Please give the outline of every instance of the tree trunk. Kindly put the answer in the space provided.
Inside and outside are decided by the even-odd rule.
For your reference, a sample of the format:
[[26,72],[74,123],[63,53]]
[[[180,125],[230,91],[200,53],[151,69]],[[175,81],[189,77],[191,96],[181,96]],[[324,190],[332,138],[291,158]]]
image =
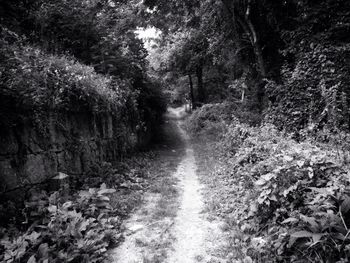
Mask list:
[[226,12],[228,19],[230,22],[231,26],[230,35],[233,40],[234,46],[234,48],[236,49],[236,53],[238,56],[238,53],[245,49],[245,46],[240,39],[237,27],[234,7],[233,5],[231,9],[231,1],[229,0],[221,0],[222,4],[223,2],[224,9]]
[[258,66],[259,71],[262,77],[265,78],[267,77],[267,73],[265,63],[263,56],[262,48],[261,48],[257,33],[253,24],[250,19],[251,0],[248,0],[248,5],[245,16],[245,20],[248,26],[250,33],[250,37],[254,50]]
[[[267,74],[266,65],[263,56],[263,54],[258,35],[252,22],[250,19],[251,4],[251,0],[248,0],[248,4],[247,9],[245,15],[245,20],[251,33],[251,41],[253,46],[256,59],[256,62],[258,66],[258,70],[262,78],[263,79],[267,78]],[[260,111],[261,112],[262,112],[264,108],[265,88],[265,80],[263,80],[258,84],[258,88],[257,95]]]
[[221,0],[227,12],[230,14],[231,18],[232,29],[234,33],[235,37],[235,42],[237,42],[237,53],[244,49],[244,45],[241,42],[237,27],[237,22],[241,26],[244,32],[249,36],[249,40],[254,51],[259,72],[263,78],[267,77],[267,72],[263,55],[262,48],[261,48],[257,33],[253,24],[250,19],[251,5],[251,0],[248,0],[247,10],[246,8],[245,14],[240,16],[235,9],[234,3],[232,6],[232,2],[227,0]]
[[190,92],[190,98],[191,102],[190,109],[193,109],[193,111],[196,107],[194,95],[193,83],[191,73],[189,73],[188,76],[189,76]]
[[198,65],[196,69],[197,84],[198,98],[198,102],[203,103],[205,102],[205,98],[206,96],[204,87],[203,82],[203,69],[202,65]]
[[[251,48],[253,49],[256,65],[256,69],[259,73],[262,79],[267,78],[267,71],[262,49],[260,45],[259,37],[252,22],[250,18],[251,12],[251,0],[246,0],[247,5],[245,10],[236,10],[235,5],[232,1],[228,0],[221,0],[227,11],[230,15],[230,22],[232,25],[232,29],[235,35],[236,35],[234,41],[238,42],[238,48],[237,53],[244,49],[245,47],[242,42],[241,38],[243,37],[241,32],[237,28],[238,24],[240,26],[244,33],[248,36]],[[259,104],[260,110],[262,111],[264,106],[265,88],[265,83],[266,82],[262,81],[257,84],[257,97]]]

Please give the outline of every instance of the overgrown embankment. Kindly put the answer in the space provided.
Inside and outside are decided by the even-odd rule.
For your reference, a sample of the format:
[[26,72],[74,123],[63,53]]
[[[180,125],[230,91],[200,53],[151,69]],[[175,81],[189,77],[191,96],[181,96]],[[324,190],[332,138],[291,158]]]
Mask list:
[[[232,115],[231,111],[222,112],[223,105],[210,105],[196,111],[187,122],[187,126],[196,139],[195,149],[203,181],[209,186],[207,202],[207,208],[213,215],[225,218],[231,235],[231,241],[229,259],[231,263],[243,260],[247,262],[283,262],[287,261],[310,262],[322,261],[345,262],[349,260],[348,248],[350,244],[349,231],[349,202],[350,198],[349,171],[349,147],[349,137],[343,134],[333,135],[326,131],[314,138],[299,143],[288,135],[279,131],[273,126],[268,124],[258,127],[250,126],[241,122],[234,116],[230,121],[224,120]],[[196,124],[200,118],[205,118],[200,129],[204,142],[198,139]],[[208,141],[208,133],[215,139]],[[205,116],[217,116],[214,120]],[[220,124],[220,129],[212,130]]]
[[[142,106],[138,105],[138,92],[132,90],[130,84],[117,78],[99,74],[91,67],[79,63],[70,57],[49,55],[39,49],[23,43],[15,33],[3,29],[1,40],[0,55],[1,59],[0,120],[0,131],[1,137],[0,146],[0,176],[2,183],[0,191],[7,192],[25,185],[29,185],[39,183],[62,172],[72,175],[79,176],[92,172],[93,168],[103,162],[115,162],[139,146],[147,144],[150,139],[151,126],[161,114],[161,108],[154,111],[147,101]],[[154,91],[150,90],[148,97],[154,96]]]
[[[102,262],[106,256],[107,249],[121,240],[121,223],[141,201],[144,189],[148,187],[152,176],[148,172],[150,161],[155,155],[137,153],[138,149],[148,144],[152,138],[153,129],[159,122],[164,109],[161,93],[158,86],[146,77],[141,84],[135,85],[129,80],[106,74],[97,73],[93,67],[85,65],[68,55],[54,55],[44,51],[8,29],[1,27],[0,38],[0,193],[0,262]],[[47,179],[57,176],[60,171],[70,176],[62,180],[60,185],[46,185]]]
[[0,260],[7,262],[38,262],[46,260],[50,262],[103,262],[107,260],[108,250],[120,244],[128,233],[125,229],[123,223],[125,219],[144,203],[145,193],[150,193],[156,196],[162,196],[155,205],[155,214],[147,210],[142,210],[146,215],[152,235],[148,234],[136,244],[142,248],[146,244],[152,253],[145,255],[145,259],[152,256],[152,260],[163,259],[170,237],[168,231],[169,225],[163,232],[151,231],[169,222],[176,214],[176,206],[177,192],[174,186],[176,179],[172,176],[183,154],[183,143],[173,123],[164,123],[158,130],[156,143],[150,152],[134,154],[133,158],[127,158],[113,166],[109,163],[104,162],[90,174],[81,178],[83,185],[78,189],[64,189],[54,192],[48,192],[35,188],[31,189],[24,203],[25,207],[22,211],[16,210],[15,203],[10,202],[0,205],[0,214],[2,222],[8,221],[6,227],[0,226]]

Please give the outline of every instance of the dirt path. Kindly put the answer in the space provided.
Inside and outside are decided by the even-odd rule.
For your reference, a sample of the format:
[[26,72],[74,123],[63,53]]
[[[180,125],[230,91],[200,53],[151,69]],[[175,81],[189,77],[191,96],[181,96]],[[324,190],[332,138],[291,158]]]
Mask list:
[[[196,162],[193,151],[190,145],[188,136],[181,127],[181,119],[184,115],[183,108],[169,110],[168,118],[176,121],[170,121],[176,124],[178,134],[184,143],[182,147],[184,151],[181,162],[177,165],[176,171],[168,171],[159,178],[159,184],[153,192],[151,191],[145,195],[145,199],[144,206],[139,209],[125,224],[126,231],[125,232],[126,237],[124,243],[112,252],[112,262],[125,263],[144,263],[151,262],[182,263],[203,262],[212,263],[227,262],[218,256],[221,254],[218,251],[226,244],[225,235],[220,228],[220,223],[207,221],[205,212],[203,214],[204,206],[202,193],[203,187],[198,178]],[[165,154],[164,159],[160,162],[165,162],[169,155]],[[171,150],[173,153],[179,150]]]

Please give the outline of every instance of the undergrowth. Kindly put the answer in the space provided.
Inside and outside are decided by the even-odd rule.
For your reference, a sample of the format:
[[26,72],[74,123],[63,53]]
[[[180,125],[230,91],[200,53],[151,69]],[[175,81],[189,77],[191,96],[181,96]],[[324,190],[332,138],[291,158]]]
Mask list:
[[[225,219],[229,227],[231,242],[230,262],[349,262],[350,252],[350,192],[348,149],[337,147],[337,136],[326,131],[320,136],[313,137],[301,142],[296,141],[286,134],[277,130],[274,126],[266,124],[260,127],[253,127],[233,120],[222,132],[215,137],[216,141],[195,144],[196,154],[201,159],[212,159],[209,166],[202,169],[207,171],[202,179],[209,185],[207,204],[208,209],[214,214]],[[341,145],[347,144],[345,139]],[[202,135],[207,130],[201,130]],[[214,154],[216,157],[207,157]]]
[[133,93],[129,84],[125,81],[105,75],[96,73],[93,67],[81,64],[72,57],[65,55],[60,56],[47,54],[39,48],[28,45],[21,37],[5,28],[1,27],[0,56],[2,62],[0,66],[1,95],[16,99],[17,108],[28,110],[49,110],[77,110],[78,105],[84,109],[88,109],[94,112],[119,112],[127,106],[136,109],[136,94]]
[[224,103],[208,104],[204,105],[200,108],[195,111],[185,122],[185,126],[190,135],[195,136],[202,135],[206,137],[215,138],[224,134],[227,130],[229,124],[235,121],[238,121],[250,124],[251,125],[255,125],[259,124],[261,120],[259,115],[251,111],[249,112],[244,110],[245,106],[241,104],[239,108],[236,103],[226,102],[222,102]]
[[[154,158],[154,154],[143,154],[125,161],[117,166],[113,166],[107,163],[103,164],[92,173],[82,180],[71,180],[70,186],[64,185],[60,191],[50,192],[32,188],[30,197],[25,200],[23,205],[15,204],[9,205],[10,201],[0,206],[2,216],[13,216],[12,220],[6,219],[7,224],[0,227],[0,262],[16,262],[102,262],[107,256],[107,249],[118,244],[122,239],[122,231],[121,226],[122,222],[141,202],[141,198],[144,191],[148,186],[147,181],[150,176],[147,172],[150,160]],[[12,208],[21,211],[22,216],[18,216],[18,211],[8,211]]]

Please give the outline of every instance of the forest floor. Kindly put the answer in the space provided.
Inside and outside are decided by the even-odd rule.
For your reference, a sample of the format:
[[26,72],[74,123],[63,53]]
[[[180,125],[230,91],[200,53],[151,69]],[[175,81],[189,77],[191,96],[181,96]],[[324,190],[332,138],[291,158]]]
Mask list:
[[210,263],[226,263],[228,239],[225,230],[225,224],[217,220],[215,216],[209,214],[206,209],[205,196],[210,190],[207,186],[203,184],[198,175],[204,167],[197,167],[203,162],[196,159],[189,137],[181,126],[182,120],[186,115],[184,108],[168,109],[167,117],[159,135],[159,140],[155,149],[158,153],[150,172],[154,175],[155,181],[144,196],[143,203],[124,224],[124,232],[125,240],[121,245],[110,252],[110,262],[127,263],[156,263],[160,262],[175,263],[199,262]]

